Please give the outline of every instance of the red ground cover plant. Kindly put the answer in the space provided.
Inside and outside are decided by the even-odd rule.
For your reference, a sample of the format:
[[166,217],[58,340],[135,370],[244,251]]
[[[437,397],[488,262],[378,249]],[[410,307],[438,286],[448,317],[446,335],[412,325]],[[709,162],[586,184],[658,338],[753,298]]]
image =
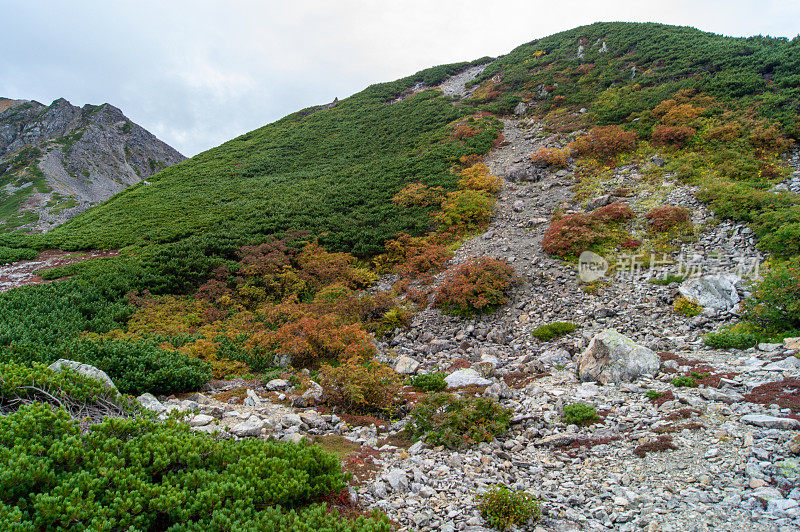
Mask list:
[[507,261],[490,258],[472,259],[450,271],[446,281],[437,289],[435,304],[445,312],[457,315],[468,315],[485,312],[491,312],[508,301],[506,294],[511,285],[514,278],[514,271]]
[[800,380],[791,378],[763,384],[754,388],[750,393],[746,394],[744,400],[749,402],[767,405],[776,404],[782,408],[787,408],[791,409],[793,413],[800,413]]
[[673,443],[671,435],[661,435],[656,440],[637,446],[633,452],[636,456],[643,458],[650,452],[661,452],[669,450],[673,450],[679,448]]
[[565,257],[572,255],[577,255],[606,239],[611,228],[610,224],[617,223],[632,218],[633,213],[629,206],[620,202],[616,202],[586,214],[580,213],[563,216],[551,224],[546,231],[541,244],[543,249],[550,254]]
[[690,212],[686,209],[682,207],[669,205],[657,207],[649,211],[645,216],[651,223],[652,229],[657,232],[666,232],[675,227],[687,224],[691,218]]

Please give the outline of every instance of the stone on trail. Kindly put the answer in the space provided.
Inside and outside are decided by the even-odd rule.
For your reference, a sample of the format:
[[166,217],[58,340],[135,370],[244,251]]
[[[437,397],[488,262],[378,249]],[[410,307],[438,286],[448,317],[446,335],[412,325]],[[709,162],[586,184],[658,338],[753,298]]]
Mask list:
[[448,388],[456,388],[456,387],[472,385],[485,386],[491,385],[493,381],[483,378],[475,369],[470,368],[455,371],[446,377],[445,378]]
[[800,422],[794,419],[778,417],[762,414],[749,414],[741,417],[742,422],[760,427],[771,429],[793,429],[800,428]]
[[626,382],[630,382],[644,375],[653,376],[658,372],[660,365],[660,359],[653,351],[636,343],[613,329],[607,329],[595,335],[591,340],[587,348],[580,357],[578,372],[580,379],[584,381],[596,381],[604,384]]

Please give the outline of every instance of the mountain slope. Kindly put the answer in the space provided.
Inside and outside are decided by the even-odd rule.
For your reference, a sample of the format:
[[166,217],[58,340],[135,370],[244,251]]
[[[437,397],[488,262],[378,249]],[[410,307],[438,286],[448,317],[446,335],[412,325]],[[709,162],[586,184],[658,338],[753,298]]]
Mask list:
[[78,108],[63,99],[57,99],[49,107],[33,101],[1,99],[0,104],[0,184],[2,191],[0,202],[0,230],[46,231],[94,205],[101,203],[113,195],[161,170],[184,159],[178,152],[126,118],[120,110],[108,104]]

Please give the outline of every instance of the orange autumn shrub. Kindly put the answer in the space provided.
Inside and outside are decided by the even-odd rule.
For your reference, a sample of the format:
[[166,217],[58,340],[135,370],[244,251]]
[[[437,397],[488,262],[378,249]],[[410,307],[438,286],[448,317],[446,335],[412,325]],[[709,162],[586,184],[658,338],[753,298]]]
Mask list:
[[402,233],[395,239],[386,242],[386,248],[389,261],[394,264],[394,270],[403,277],[416,278],[439,271],[452,256],[452,252],[447,247],[442,239],[436,238],[437,235],[430,235],[426,237],[412,237],[406,233]]
[[637,142],[637,138],[635,132],[626,131],[616,124],[611,126],[595,127],[591,129],[589,133],[580,137],[572,142],[569,146],[571,150],[579,155],[607,159],[612,158],[621,153],[635,149]]
[[567,166],[571,151],[569,147],[559,148],[546,148],[542,147],[531,156],[532,161],[537,164],[543,166],[551,166],[557,168],[563,168]]
[[490,312],[508,302],[507,293],[514,278],[514,270],[507,261],[490,258],[481,259],[473,259],[449,271],[446,275],[446,281],[438,287],[435,297],[435,304],[445,312],[464,316],[473,314]]
[[355,356],[363,360],[370,360],[376,353],[376,349],[369,334],[356,324],[340,326],[332,315],[320,316],[305,316],[296,321],[285,324],[268,336],[275,354],[288,357],[291,365],[298,367],[315,367],[326,361],[343,361]]
[[700,107],[696,107],[690,103],[678,103],[674,98],[660,102],[652,111],[653,116],[668,126],[688,126],[701,115],[707,109]]
[[484,191],[493,194],[499,191],[502,185],[502,179],[496,176],[490,174],[488,167],[484,163],[480,162],[465,169],[460,172],[460,179],[458,183],[461,188],[479,191]]
[[479,130],[472,127],[466,124],[463,124],[456,127],[452,134],[453,139],[461,140],[475,136],[479,131]]

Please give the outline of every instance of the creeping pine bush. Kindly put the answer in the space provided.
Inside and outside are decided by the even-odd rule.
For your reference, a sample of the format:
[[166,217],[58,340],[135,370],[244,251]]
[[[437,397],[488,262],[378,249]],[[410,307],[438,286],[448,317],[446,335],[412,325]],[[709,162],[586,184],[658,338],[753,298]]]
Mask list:
[[580,402],[578,403],[571,404],[563,407],[563,419],[566,424],[583,425],[592,423],[600,419],[595,408]]
[[190,431],[188,425],[171,420],[160,424],[147,419],[109,418],[83,432],[63,409],[55,410],[49,405],[36,402],[0,419],[0,530],[288,530],[389,531],[388,522],[368,519],[344,520],[317,502],[327,495],[341,491],[346,485],[339,461],[316,446],[303,446],[252,439],[240,441],[216,439]]
[[763,339],[763,334],[741,329],[735,326],[730,328],[725,329],[705,335],[703,339],[705,344],[711,347],[719,349],[747,349],[755,346]]
[[432,445],[443,445],[452,449],[466,447],[476,443],[491,441],[495,437],[506,432],[510,422],[511,411],[501,406],[495,401],[482,398],[464,397],[460,398],[448,393],[438,393],[429,395],[412,410],[410,426],[414,439],[423,440]]
[[424,374],[415,376],[411,380],[411,385],[418,390],[425,392],[439,392],[444,390],[447,386],[444,373],[439,372],[434,373]]
[[506,293],[511,286],[514,276],[513,268],[504,260],[488,258],[473,259],[457,267],[449,273],[447,280],[438,288],[434,302],[445,312],[463,316],[479,313],[491,312],[508,301]]
[[402,381],[399,375],[391,368],[385,364],[374,361],[362,361],[356,358],[352,358],[339,366],[322,365],[319,374],[319,382],[323,389],[326,403],[332,406],[338,407],[347,412],[364,413],[386,410],[393,406],[402,387]]
[[540,504],[535,497],[523,491],[510,490],[505,486],[499,485],[493,487],[485,493],[476,495],[476,500],[478,504],[478,509],[482,516],[491,527],[503,530],[507,529],[514,525],[523,525],[532,520],[537,521],[541,516]]
[[157,394],[168,394],[195,391],[211,379],[211,372],[208,364],[200,360],[175,351],[166,351],[158,348],[152,343],[143,341],[137,342],[119,340],[103,341],[77,340],[64,346],[60,352],[63,358],[81,361],[93,365],[106,372],[122,393],[137,395],[146,392]]
[[543,341],[548,341],[553,339],[573,332],[578,326],[577,324],[569,322],[553,322],[553,323],[541,325],[532,331],[531,334],[533,337]]
[[673,304],[673,308],[675,312],[686,317],[693,317],[699,315],[703,308],[698,302],[692,299],[680,296],[675,299]]
[[673,386],[678,387],[696,387],[697,385],[696,379],[691,376],[686,375],[680,376],[674,378],[671,382]]
[[763,281],[758,285],[753,294],[744,304],[744,318],[770,333],[776,333],[800,328],[800,257],[784,262],[777,262],[770,264],[763,277]]

